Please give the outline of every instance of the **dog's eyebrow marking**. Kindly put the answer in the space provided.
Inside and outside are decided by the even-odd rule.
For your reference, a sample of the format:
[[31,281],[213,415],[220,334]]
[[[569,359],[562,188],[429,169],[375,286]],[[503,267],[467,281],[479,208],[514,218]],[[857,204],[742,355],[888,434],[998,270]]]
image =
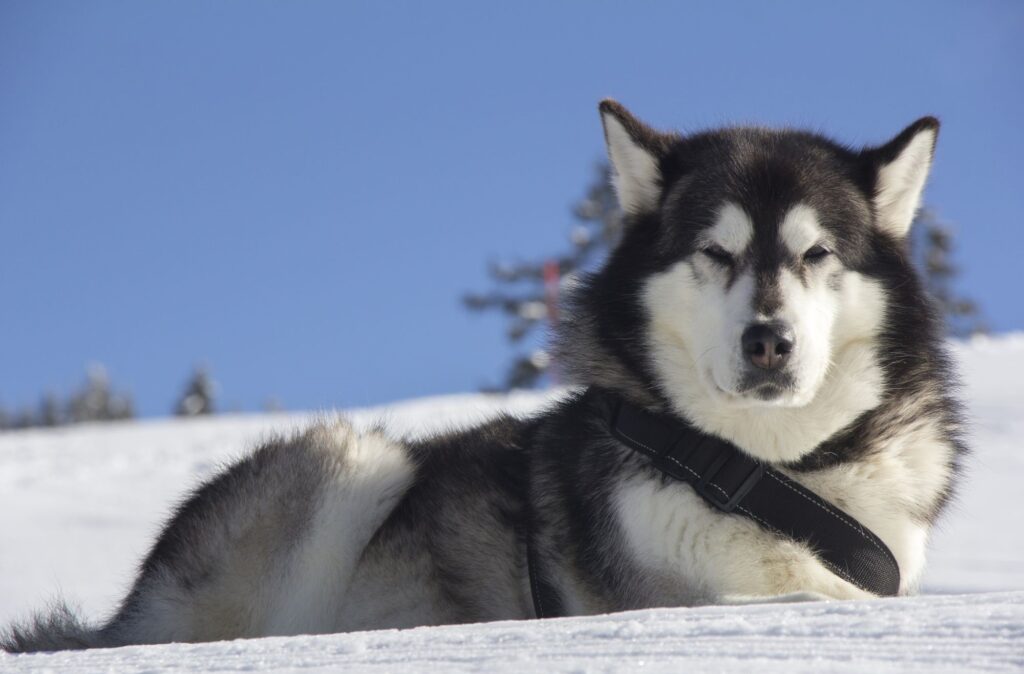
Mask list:
[[705,233],[705,239],[709,242],[713,242],[732,254],[739,254],[747,248],[753,236],[753,227],[751,219],[741,207],[732,202],[725,202],[719,211],[715,224]]
[[791,254],[799,258],[811,247],[828,240],[821,226],[815,209],[803,203],[797,203],[785,214],[780,226],[780,236],[782,241]]

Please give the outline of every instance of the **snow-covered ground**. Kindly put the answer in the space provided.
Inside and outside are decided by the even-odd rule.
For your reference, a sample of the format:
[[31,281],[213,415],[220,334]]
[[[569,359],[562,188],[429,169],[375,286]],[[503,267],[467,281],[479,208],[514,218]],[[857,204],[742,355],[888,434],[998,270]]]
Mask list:
[[[678,671],[682,669],[725,671],[1024,671],[1024,531],[1015,499],[1024,482],[1024,334],[956,344],[971,420],[970,437],[974,452],[960,497],[935,536],[921,598],[857,602],[654,610],[595,617],[188,645],[182,644],[31,656],[0,656],[0,671],[335,671],[456,671],[515,672],[541,669],[556,671]],[[136,565],[177,497],[269,433],[303,424],[309,415],[226,416],[200,420],[168,420],[0,434],[0,625],[60,594],[80,603],[86,615],[100,619],[124,593]],[[500,409],[529,412],[545,402],[543,394],[519,394],[509,397],[475,395],[447,396],[351,413],[359,424],[385,416],[396,433],[419,433],[480,420]]]
[[456,626],[198,644],[178,644],[0,658],[0,671],[35,672],[124,672],[255,671],[411,673],[440,672],[483,672],[489,674],[615,672],[732,672],[772,674],[776,672],[860,672],[870,674],[993,672],[1020,672],[1024,666],[1024,592],[819,604],[768,605],[740,608],[661,609],[582,618]]

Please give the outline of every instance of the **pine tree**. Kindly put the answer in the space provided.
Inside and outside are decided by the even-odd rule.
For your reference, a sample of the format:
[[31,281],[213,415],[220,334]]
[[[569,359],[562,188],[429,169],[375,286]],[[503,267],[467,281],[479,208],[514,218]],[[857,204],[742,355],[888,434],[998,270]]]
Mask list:
[[106,368],[101,364],[92,364],[87,369],[86,383],[71,396],[67,405],[67,418],[71,423],[128,419],[134,418],[134,405],[130,395],[113,391]]
[[953,228],[947,223],[942,222],[931,209],[923,209],[915,221],[910,242],[911,255],[921,272],[927,289],[937,303],[946,320],[947,328],[950,334],[959,337],[988,332],[977,303],[956,293],[953,287],[960,270],[952,261],[954,246]]
[[56,394],[50,392],[43,396],[40,405],[36,424],[45,427],[54,427],[64,424],[64,418],[62,406]]
[[25,429],[35,427],[35,419],[32,410],[26,407],[19,410],[13,417],[12,422],[10,427],[13,429]]
[[214,400],[216,384],[210,377],[205,367],[196,367],[186,386],[184,391],[175,408],[175,414],[179,416],[195,416],[211,414],[215,411]]
[[499,311],[508,317],[510,322],[506,335],[518,349],[501,385],[496,390],[536,387],[557,368],[547,347],[537,339],[538,328],[546,324],[551,325],[556,321],[560,289],[577,274],[590,269],[617,240],[622,230],[622,217],[610,180],[610,168],[605,164],[600,164],[584,198],[574,206],[572,213],[575,223],[570,234],[570,247],[568,251],[535,262],[490,264],[489,274],[496,288],[486,293],[468,293],[463,298],[464,305],[471,311]]

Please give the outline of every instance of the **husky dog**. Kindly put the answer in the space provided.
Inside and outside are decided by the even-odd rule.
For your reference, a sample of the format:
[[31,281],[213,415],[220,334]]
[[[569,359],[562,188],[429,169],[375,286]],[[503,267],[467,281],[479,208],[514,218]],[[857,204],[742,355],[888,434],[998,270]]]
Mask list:
[[[394,440],[381,430],[358,434],[341,419],[317,423],[300,435],[271,442],[203,485],[177,510],[144,560],[132,589],[109,621],[88,627],[63,607],[7,631],[2,647],[17,652],[330,632],[595,613],[647,607],[757,601],[781,597],[848,599],[882,594],[824,554],[821,542],[841,529],[894,564],[889,594],[913,593],[923,570],[928,532],[949,499],[964,450],[941,324],[907,258],[906,240],[932,160],[939,122],[925,116],[883,145],[855,151],[810,132],[735,127],[690,135],[656,132],[611,100],[599,108],[626,228],[604,266],[573,288],[558,331],[558,358],[578,387],[531,419],[504,416],[474,428],[417,441]],[[720,443],[757,471],[756,478],[807,507],[785,514],[795,522],[825,516],[803,539],[761,519],[746,496],[749,478],[728,503],[708,502],[708,481],[673,480],[659,462],[665,455],[609,423],[609,406],[627,406],[637,430],[677,426]]]

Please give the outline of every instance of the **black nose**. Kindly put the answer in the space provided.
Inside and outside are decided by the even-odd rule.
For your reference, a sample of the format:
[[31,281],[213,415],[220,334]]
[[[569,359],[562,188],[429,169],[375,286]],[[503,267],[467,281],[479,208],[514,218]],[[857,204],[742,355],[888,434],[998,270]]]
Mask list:
[[788,326],[778,323],[764,323],[750,325],[743,333],[741,339],[743,352],[756,367],[768,370],[780,369],[786,362],[794,347],[795,341],[792,331]]

